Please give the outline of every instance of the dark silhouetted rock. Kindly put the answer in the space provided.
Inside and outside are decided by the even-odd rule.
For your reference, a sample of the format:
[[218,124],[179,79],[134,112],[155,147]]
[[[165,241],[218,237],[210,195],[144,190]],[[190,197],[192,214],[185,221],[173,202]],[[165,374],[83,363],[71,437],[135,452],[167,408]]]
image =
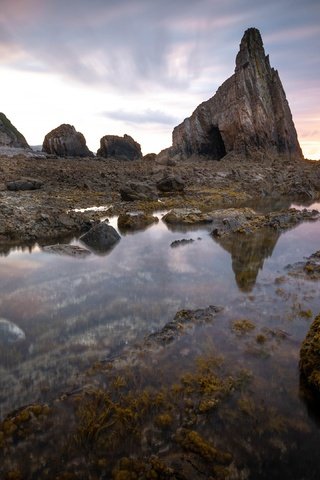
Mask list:
[[15,128],[7,117],[2,113],[0,113],[0,147],[21,148],[25,148],[30,149],[29,145],[23,135]]
[[130,182],[123,186],[120,190],[121,199],[125,201],[148,200],[157,200],[158,196],[155,190],[150,186],[144,183],[138,182]]
[[101,222],[93,227],[86,233],[80,237],[80,240],[87,245],[93,250],[100,253],[108,252],[120,239],[121,237],[113,227],[109,225],[105,222]]
[[265,53],[259,30],[251,28],[245,32],[240,45],[240,50],[236,58],[236,64],[235,73],[223,83],[212,98],[198,106],[191,116],[173,130],[173,145],[170,151],[171,156],[179,153],[186,157],[194,154],[207,156],[217,160],[232,152],[248,155],[253,154],[259,150],[272,155],[282,155],[288,159],[297,158],[303,158],[289,106],[277,71],[270,67],[269,58]]
[[21,179],[7,182],[6,185],[7,189],[11,191],[28,190],[34,190],[39,189],[42,187],[43,183],[42,181],[36,179],[28,178],[24,178],[26,179]]
[[134,160],[142,158],[141,146],[130,136],[125,134],[123,137],[111,135],[107,135],[101,138],[100,143],[100,148],[97,152],[97,156],[100,156],[106,158],[113,158],[125,160]]
[[94,157],[93,153],[87,148],[85,138],[82,133],[76,131],[74,127],[68,124],[63,124],[50,132],[46,135],[43,144],[43,151],[47,153],[60,156],[83,157]]
[[184,190],[185,185],[182,179],[176,175],[174,176],[167,176],[161,179],[156,185],[159,191],[164,192],[180,192]]

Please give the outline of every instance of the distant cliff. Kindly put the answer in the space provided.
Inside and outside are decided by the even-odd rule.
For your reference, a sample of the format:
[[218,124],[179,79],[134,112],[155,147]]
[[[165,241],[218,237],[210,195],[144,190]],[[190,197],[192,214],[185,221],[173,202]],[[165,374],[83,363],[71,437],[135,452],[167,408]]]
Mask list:
[[172,154],[181,153],[185,158],[193,154],[205,155],[218,160],[230,152],[240,153],[248,155],[254,154],[257,150],[272,154],[280,154],[288,158],[303,158],[302,152],[298,140],[289,105],[277,71],[270,67],[269,58],[265,53],[260,33],[256,28],[250,28],[244,33],[236,59],[235,73],[221,85],[213,97],[199,105],[191,116],[173,130],[173,144],[171,150]]

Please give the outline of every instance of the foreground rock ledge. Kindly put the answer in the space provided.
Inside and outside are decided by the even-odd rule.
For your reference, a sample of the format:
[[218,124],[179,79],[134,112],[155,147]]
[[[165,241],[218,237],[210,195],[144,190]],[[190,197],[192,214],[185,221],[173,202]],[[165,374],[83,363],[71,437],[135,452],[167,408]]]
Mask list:
[[320,314],[314,320],[306,337],[301,347],[300,354],[300,370],[302,375],[310,386],[320,395]]

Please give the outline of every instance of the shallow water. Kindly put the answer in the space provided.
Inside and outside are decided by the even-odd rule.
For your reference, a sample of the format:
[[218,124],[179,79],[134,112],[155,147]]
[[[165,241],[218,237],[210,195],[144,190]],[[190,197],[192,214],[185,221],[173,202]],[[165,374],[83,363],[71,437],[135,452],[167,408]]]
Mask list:
[[[113,357],[127,345],[140,341],[145,335],[162,327],[181,309],[205,308],[209,305],[220,305],[224,307],[222,318],[214,324],[199,328],[179,342],[179,353],[171,348],[168,359],[176,365],[179,361],[191,367],[193,357],[207,353],[209,337],[214,339],[214,349],[224,356],[228,369],[235,365],[251,370],[253,377],[250,395],[246,394],[243,400],[248,411],[248,397],[253,398],[255,405],[265,405],[254,417],[255,425],[271,417],[291,419],[292,424],[274,425],[272,452],[275,458],[270,459],[269,478],[320,478],[320,465],[317,459],[317,443],[320,439],[315,410],[301,398],[298,367],[300,345],[305,336],[313,316],[320,311],[320,283],[287,276],[286,267],[319,250],[320,222],[305,223],[283,234],[267,229],[248,237],[239,236],[231,240],[222,238],[217,242],[209,235],[210,227],[193,229],[188,231],[171,230],[162,221],[144,231],[125,235],[108,255],[79,259],[45,253],[37,246],[29,251],[14,249],[6,256],[0,258],[0,316],[16,325],[24,332],[26,339],[2,338],[0,353],[0,413],[2,418],[10,411],[28,403],[53,399],[61,392],[77,384],[77,375],[98,360]],[[300,451],[301,441],[301,472],[294,477],[277,476],[272,469],[279,469],[284,453]],[[245,431],[247,445],[241,447],[247,454],[251,447],[260,449],[261,456],[266,448],[262,433],[252,431],[252,419],[248,413],[246,423],[241,419],[241,428]],[[231,327],[233,321],[248,318],[255,326],[255,330],[243,336],[235,335]],[[232,432],[240,418],[232,418],[228,413],[229,420],[219,427],[232,446]],[[194,239],[192,243],[175,248],[169,247],[172,241],[183,238]],[[261,333],[269,339],[262,345],[258,344],[256,338]],[[286,429],[291,433],[287,439],[282,431]]]

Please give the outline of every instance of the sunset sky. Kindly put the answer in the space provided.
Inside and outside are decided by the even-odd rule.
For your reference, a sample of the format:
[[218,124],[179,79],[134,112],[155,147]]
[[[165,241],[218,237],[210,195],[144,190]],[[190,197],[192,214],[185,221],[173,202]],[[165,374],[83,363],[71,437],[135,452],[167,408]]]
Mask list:
[[45,134],[62,123],[70,123],[85,135],[89,148],[96,152],[101,136],[108,134],[131,134],[142,146],[143,153],[157,152],[171,144],[171,130],[193,111],[198,104],[212,96],[223,81],[233,74],[236,55],[244,30],[251,26],[259,28],[272,66],[278,70],[289,102],[304,155],[308,158],[320,159],[320,0],[90,0],[0,0],[0,109],[25,136],[30,145],[41,145]]

